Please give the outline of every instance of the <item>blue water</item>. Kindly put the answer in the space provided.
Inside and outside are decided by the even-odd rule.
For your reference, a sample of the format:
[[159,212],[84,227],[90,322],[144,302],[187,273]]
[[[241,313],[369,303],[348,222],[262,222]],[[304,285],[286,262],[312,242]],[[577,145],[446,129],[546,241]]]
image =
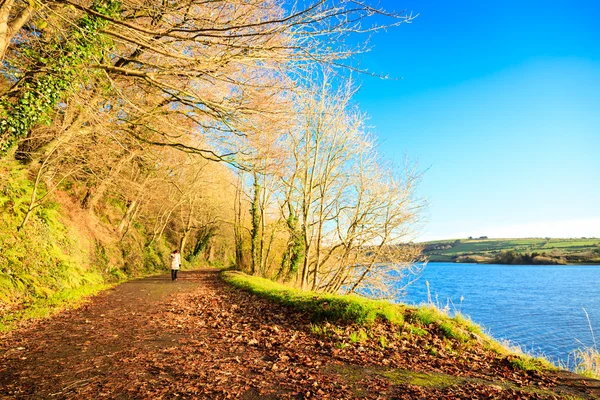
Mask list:
[[505,339],[520,346],[523,350],[536,355],[544,355],[551,360],[572,367],[572,352],[579,347],[594,345],[593,336],[584,309],[588,312],[597,345],[600,349],[600,266],[576,266],[490,265],[443,263],[429,263],[417,281],[407,288],[406,296],[397,300],[413,304],[419,304],[428,301],[426,280],[429,284],[432,301],[442,306],[449,305],[451,311],[459,311],[481,325],[496,339]]

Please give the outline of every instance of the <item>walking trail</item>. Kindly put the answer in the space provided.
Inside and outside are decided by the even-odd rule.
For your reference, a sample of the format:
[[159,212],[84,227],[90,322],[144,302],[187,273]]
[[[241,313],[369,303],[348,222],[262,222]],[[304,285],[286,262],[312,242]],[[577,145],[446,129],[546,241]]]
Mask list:
[[[314,333],[308,315],[269,302],[222,283],[217,270],[206,269],[192,272],[182,272],[178,282],[173,282],[165,276],[148,278],[122,284],[95,297],[79,309],[71,310],[0,337],[0,399],[19,399],[159,399],[163,398],[244,399],[314,398],[331,399],[367,398],[372,399],[479,399],[600,399],[600,382],[567,373],[541,374],[513,370],[506,360],[493,359],[483,350],[466,355],[446,354],[442,351],[431,352],[430,344],[417,337],[399,340],[397,334],[386,339],[387,346],[364,343],[347,343],[340,338],[359,327],[331,327],[333,332]],[[394,329],[380,323],[374,330],[383,336]]]

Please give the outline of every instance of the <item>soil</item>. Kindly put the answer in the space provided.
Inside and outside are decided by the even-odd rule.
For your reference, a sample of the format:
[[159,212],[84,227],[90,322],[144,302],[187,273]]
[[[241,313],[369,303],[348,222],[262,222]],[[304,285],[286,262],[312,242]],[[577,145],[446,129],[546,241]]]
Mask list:
[[508,360],[478,346],[466,346],[439,336],[433,326],[430,333],[421,337],[404,333],[397,327],[380,322],[368,329],[368,338],[352,341],[363,328],[351,325],[316,324],[304,313],[269,302],[224,284],[216,270],[207,269],[193,272],[181,271],[178,281],[173,282],[166,276],[148,278],[122,284],[95,297],[79,309],[71,310],[0,337],[0,398],[5,399],[171,399],[175,398],[226,399],[349,399],[353,398],[376,399],[600,399],[600,382],[567,372],[525,372],[513,368]]

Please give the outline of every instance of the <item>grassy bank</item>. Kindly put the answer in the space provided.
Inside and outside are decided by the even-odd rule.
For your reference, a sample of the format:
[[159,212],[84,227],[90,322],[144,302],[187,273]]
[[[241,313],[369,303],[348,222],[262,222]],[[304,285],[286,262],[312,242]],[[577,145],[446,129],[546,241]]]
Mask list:
[[114,286],[114,284],[97,284],[99,285],[83,286],[77,288],[64,290],[54,294],[47,298],[35,299],[19,310],[6,313],[0,317],[0,332],[6,332],[15,329],[22,323],[26,321],[50,317],[64,310],[76,308],[84,304],[89,297],[97,294],[102,291]]
[[[435,345],[427,342],[423,345],[433,354],[437,354],[441,351],[453,352],[481,347],[501,357],[505,357],[513,367],[523,370],[552,370],[557,368],[545,359],[532,357],[508,348],[484,333],[480,326],[459,314],[452,317],[443,313],[435,307],[426,305],[417,307],[403,304],[395,304],[385,301],[373,300],[353,295],[328,295],[311,292],[305,292],[282,285],[266,279],[251,276],[235,271],[226,271],[221,274],[225,281],[234,286],[275,302],[308,313],[313,321],[316,333],[338,332],[341,326],[351,324],[360,327],[348,333],[347,337],[341,343],[372,339],[381,341],[380,345],[384,347],[388,339],[381,339],[385,336],[371,332],[371,328],[378,322],[389,323],[398,336],[416,336],[431,340]],[[443,338],[441,348],[436,338]]]

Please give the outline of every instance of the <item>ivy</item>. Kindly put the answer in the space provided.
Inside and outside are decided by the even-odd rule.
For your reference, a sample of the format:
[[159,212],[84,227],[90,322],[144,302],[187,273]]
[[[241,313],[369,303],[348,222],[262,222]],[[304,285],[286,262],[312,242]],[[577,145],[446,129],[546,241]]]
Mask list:
[[[65,98],[89,78],[83,73],[85,65],[103,57],[103,52],[112,44],[99,31],[107,26],[108,22],[104,19],[86,14],[79,19],[76,25],[69,33],[68,37],[59,37],[45,49],[23,48],[22,53],[30,59],[36,67],[34,72],[26,73],[17,95],[10,96],[6,94],[0,98],[0,156],[4,155],[35,126],[41,124],[51,124],[52,114],[60,100]],[[108,0],[94,2],[90,9],[109,16],[117,16],[121,7],[121,2]]]

